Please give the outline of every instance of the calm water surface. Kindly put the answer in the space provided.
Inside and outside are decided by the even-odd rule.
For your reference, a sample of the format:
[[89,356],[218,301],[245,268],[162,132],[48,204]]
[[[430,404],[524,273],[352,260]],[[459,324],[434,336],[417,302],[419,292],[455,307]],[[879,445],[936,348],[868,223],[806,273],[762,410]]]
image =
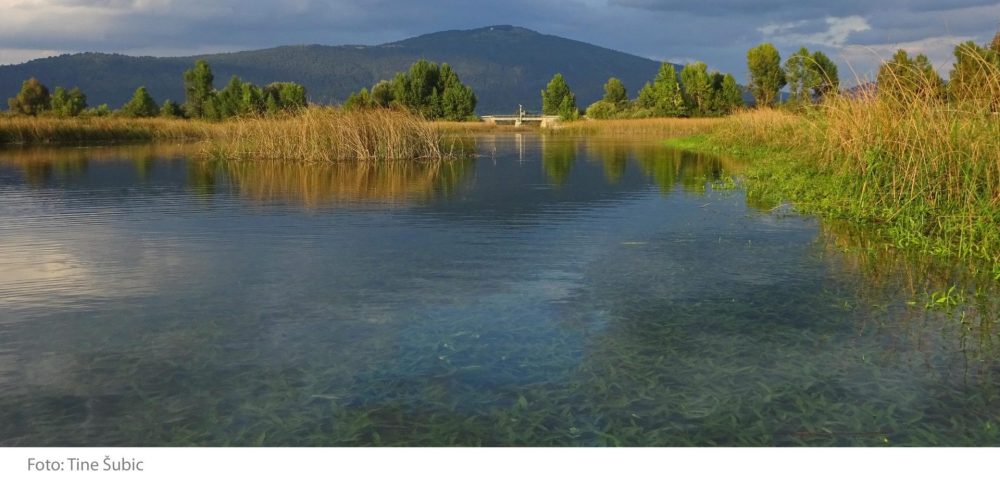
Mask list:
[[989,292],[954,310],[926,309],[927,294],[956,280],[946,268],[874,251],[863,235],[754,202],[728,182],[736,165],[646,144],[509,135],[478,138],[485,157],[459,164],[325,167],[277,164],[219,165],[191,159],[190,150],[160,146],[0,151],[0,445],[43,445],[1000,445],[1000,353]]

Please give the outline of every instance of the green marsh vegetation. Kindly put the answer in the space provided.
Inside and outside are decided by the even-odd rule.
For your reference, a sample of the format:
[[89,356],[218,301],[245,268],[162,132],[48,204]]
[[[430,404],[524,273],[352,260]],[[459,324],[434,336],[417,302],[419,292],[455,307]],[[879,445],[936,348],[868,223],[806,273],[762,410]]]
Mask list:
[[[1000,36],[985,48],[970,42],[955,47],[956,62],[947,85],[923,55],[912,58],[902,50],[880,66],[877,86],[869,86],[852,93],[819,95],[816,100],[800,98],[779,109],[763,107],[732,116],[704,135],[671,141],[677,146],[733,154],[752,160],[744,175],[749,197],[778,205],[787,200],[797,209],[839,220],[850,220],[871,226],[895,247],[963,261],[976,273],[1000,281],[1000,114]],[[806,81],[817,78],[793,64],[788,74]]]

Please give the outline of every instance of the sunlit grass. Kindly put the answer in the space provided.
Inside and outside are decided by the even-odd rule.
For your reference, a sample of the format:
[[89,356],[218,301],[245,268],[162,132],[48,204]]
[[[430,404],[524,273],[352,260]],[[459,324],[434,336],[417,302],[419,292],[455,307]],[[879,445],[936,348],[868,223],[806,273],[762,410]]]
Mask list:
[[223,123],[221,135],[217,139],[207,143],[203,152],[210,157],[233,159],[293,160],[307,162],[329,162],[352,160],[439,159],[468,156],[473,153],[469,141],[459,137],[447,135],[427,121],[406,111],[390,109],[371,109],[347,111],[336,108],[311,108],[299,114],[276,118],[267,117],[234,119]]
[[646,119],[598,120],[579,120],[560,123],[558,128],[554,129],[555,133],[567,133],[610,138],[654,138],[662,140],[666,138],[705,133],[714,129],[722,120],[718,118],[650,118]]
[[69,118],[18,116],[0,113],[0,145],[7,144],[25,145],[40,144],[76,144],[163,141],[193,141],[211,139],[220,133],[220,125],[202,121],[161,118],[83,117]]
[[919,88],[902,88],[876,95],[873,90],[861,95],[831,97],[815,108],[799,113],[768,109],[746,111],[727,118],[702,139],[674,141],[683,146],[734,153],[754,160],[747,174],[749,197],[779,203],[787,200],[803,211],[874,224],[895,247],[916,249],[925,253],[987,263],[983,270],[1000,280],[1000,116],[994,103],[1000,103],[1000,67],[984,62],[981,69],[979,94],[958,103]]

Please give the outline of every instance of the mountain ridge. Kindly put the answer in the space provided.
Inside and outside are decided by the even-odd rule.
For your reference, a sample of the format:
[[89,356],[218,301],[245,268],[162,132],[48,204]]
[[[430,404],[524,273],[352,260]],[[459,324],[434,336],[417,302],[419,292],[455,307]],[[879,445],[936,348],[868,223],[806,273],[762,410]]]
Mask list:
[[306,86],[311,101],[322,103],[340,102],[352,92],[393,76],[421,58],[451,65],[463,81],[474,89],[479,99],[478,114],[512,112],[520,103],[529,109],[540,108],[540,92],[554,73],[562,73],[577,96],[578,106],[583,107],[601,97],[605,81],[611,76],[620,77],[633,97],[645,82],[653,79],[661,62],[583,42],[509,25],[498,25],[466,30],[446,30],[375,45],[335,45],[305,44],[187,56],[134,56],[93,52],[60,55],[0,67],[0,97],[16,95],[22,81],[34,75],[52,90],[55,86],[80,87],[87,95],[90,106],[105,103],[116,107],[127,101],[137,86],[145,86],[159,103],[166,99],[183,102],[182,72],[198,59],[205,59],[212,66],[216,87],[221,88],[233,74],[260,85],[276,81],[296,81]]

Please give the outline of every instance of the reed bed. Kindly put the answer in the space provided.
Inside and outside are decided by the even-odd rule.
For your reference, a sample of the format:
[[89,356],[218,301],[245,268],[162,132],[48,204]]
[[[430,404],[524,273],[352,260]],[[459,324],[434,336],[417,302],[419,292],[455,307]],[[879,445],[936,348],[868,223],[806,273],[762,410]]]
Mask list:
[[72,144],[115,143],[131,142],[170,141],[182,142],[206,140],[216,137],[220,130],[219,125],[201,121],[161,118],[82,117],[70,118],[16,116],[0,114],[0,145]]
[[551,130],[555,133],[563,133],[612,138],[656,138],[660,140],[676,137],[707,133],[723,121],[719,118],[647,118],[645,119],[594,120],[579,120],[560,123],[559,127]]
[[236,119],[223,123],[221,136],[205,144],[203,152],[213,158],[236,159],[293,160],[303,162],[333,162],[349,160],[399,160],[455,158],[471,155],[473,150],[468,140],[447,135],[420,117],[402,110],[387,109],[344,110],[337,108],[311,108],[298,115],[274,118],[248,118]]

